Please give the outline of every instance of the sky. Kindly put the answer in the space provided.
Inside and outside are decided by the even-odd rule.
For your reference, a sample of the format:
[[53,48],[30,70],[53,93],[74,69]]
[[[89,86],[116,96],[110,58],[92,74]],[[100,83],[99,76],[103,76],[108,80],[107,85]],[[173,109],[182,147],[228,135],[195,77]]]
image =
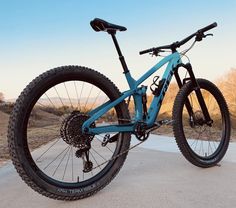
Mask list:
[[[113,44],[110,36],[103,32],[96,33],[91,28],[89,22],[96,17],[127,27],[127,31],[117,33],[117,38],[132,75],[137,79],[160,59],[146,55],[140,56],[138,52],[148,48],[172,43],[189,35],[203,27],[214,22],[218,22],[218,27],[211,31],[214,35],[197,44],[188,54],[197,77],[202,77],[214,81],[223,77],[231,68],[236,67],[235,49],[236,45],[236,0],[200,0],[196,1],[184,0],[121,0],[117,1],[105,0],[66,0],[27,0],[0,0],[0,92],[4,93],[6,99],[16,98],[28,83],[38,75],[52,68],[64,65],[79,65],[86,66],[99,71],[111,79],[121,90],[125,90],[128,86],[125,79]],[[188,45],[182,47],[180,51],[186,49]],[[157,71],[156,75],[161,75],[162,71]]]

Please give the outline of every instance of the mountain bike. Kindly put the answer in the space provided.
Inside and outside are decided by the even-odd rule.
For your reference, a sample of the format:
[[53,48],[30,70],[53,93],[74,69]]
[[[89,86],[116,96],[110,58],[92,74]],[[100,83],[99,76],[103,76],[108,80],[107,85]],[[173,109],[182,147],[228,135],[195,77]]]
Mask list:
[[[107,32],[111,36],[114,43],[129,86],[128,90],[121,93],[117,87],[108,78],[96,71],[82,66],[64,66],[49,70],[36,78],[25,88],[16,101],[9,123],[8,134],[9,149],[14,166],[24,181],[32,188],[41,194],[55,199],[66,200],[75,200],[90,196],[105,187],[117,174],[123,165],[129,150],[148,139],[150,133],[164,124],[171,124],[176,141],[180,150],[188,161],[197,166],[205,168],[216,165],[224,156],[228,147],[230,138],[230,117],[226,101],[218,88],[208,80],[195,78],[191,64],[182,62],[182,57],[197,43],[212,34],[204,34],[209,30],[217,26],[216,22],[201,29],[184,39],[171,44],[148,49],[140,52],[140,55],[148,53],[155,56],[168,52],[157,64],[147,71],[137,80],[132,77],[118,43],[116,36],[117,31],[126,31],[125,27],[107,22],[101,19],[95,18],[90,24],[94,30]],[[174,102],[171,121],[167,119],[159,120],[158,116],[163,99],[173,76],[175,76],[179,90]],[[147,101],[147,86],[140,84],[166,64],[166,68],[161,79],[157,76],[153,77],[153,82],[150,86],[152,94],[152,102],[148,108]],[[194,38],[193,44],[186,50],[178,53],[177,49]],[[131,134],[138,139],[139,143],[130,148]],[[134,114],[130,116],[128,105],[133,102]],[[186,70],[187,75],[182,79],[179,73],[180,70]]]

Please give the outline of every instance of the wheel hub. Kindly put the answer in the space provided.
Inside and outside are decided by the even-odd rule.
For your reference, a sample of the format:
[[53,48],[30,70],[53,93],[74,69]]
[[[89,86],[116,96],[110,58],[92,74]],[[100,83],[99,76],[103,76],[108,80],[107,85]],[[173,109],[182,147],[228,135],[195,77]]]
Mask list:
[[194,114],[195,121],[195,125],[198,126],[203,126],[205,123],[204,119],[204,115],[203,115],[202,111],[196,111]]
[[[78,148],[79,150],[86,149],[90,148],[90,144],[94,136],[92,135],[83,134],[82,130],[82,126],[85,121],[90,118],[90,116],[82,113],[79,111],[74,111],[71,113],[63,120],[60,131],[60,134],[62,138],[66,143]],[[93,127],[95,126],[95,123],[94,123],[90,126]]]

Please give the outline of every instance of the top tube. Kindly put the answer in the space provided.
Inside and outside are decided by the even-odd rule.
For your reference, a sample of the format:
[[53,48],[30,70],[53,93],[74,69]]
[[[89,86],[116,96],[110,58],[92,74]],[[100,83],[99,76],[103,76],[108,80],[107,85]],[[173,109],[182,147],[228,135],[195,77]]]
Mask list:
[[174,68],[179,62],[180,64],[180,58],[181,60],[179,52],[174,52],[176,53],[173,53],[165,57],[159,62],[150,69],[136,81],[136,87],[146,80],[149,76],[150,76],[160,68],[167,63],[171,61],[173,61],[173,65],[172,68]]

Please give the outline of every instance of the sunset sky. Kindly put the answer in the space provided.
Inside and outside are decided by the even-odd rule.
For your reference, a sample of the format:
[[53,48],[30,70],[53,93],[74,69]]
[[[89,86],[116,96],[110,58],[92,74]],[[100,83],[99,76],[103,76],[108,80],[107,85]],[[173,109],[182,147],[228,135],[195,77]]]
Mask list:
[[80,0],[38,0],[32,1],[0,0],[0,92],[4,93],[6,99],[16,98],[27,84],[35,77],[47,70],[62,65],[81,65],[96,69],[107,76],[118,85],[121,90],[125,90],[127,87],[115,49],[109,36],[105,33],[95,33],[88,24],[93,18],[98,17],[114,23],[126,26],[129,30],[117,34],[118,41],[124,54],[129,68],[136,79],[159,60],[148,55],[139,56],[138,51],[160,45],[168,44],[181,39],[201,28],[213,22],[217,22],[219,26],[211,31],[215,35],[199,43],[188,53],[195,72],[196,76],[207,78],[214,81],[221,78],[231,68],[236,67],[236,0],[202,0],[194,1],[180,0],[176,1],[172,0],[121,0],[117,1],[103,0],[84,1]]

